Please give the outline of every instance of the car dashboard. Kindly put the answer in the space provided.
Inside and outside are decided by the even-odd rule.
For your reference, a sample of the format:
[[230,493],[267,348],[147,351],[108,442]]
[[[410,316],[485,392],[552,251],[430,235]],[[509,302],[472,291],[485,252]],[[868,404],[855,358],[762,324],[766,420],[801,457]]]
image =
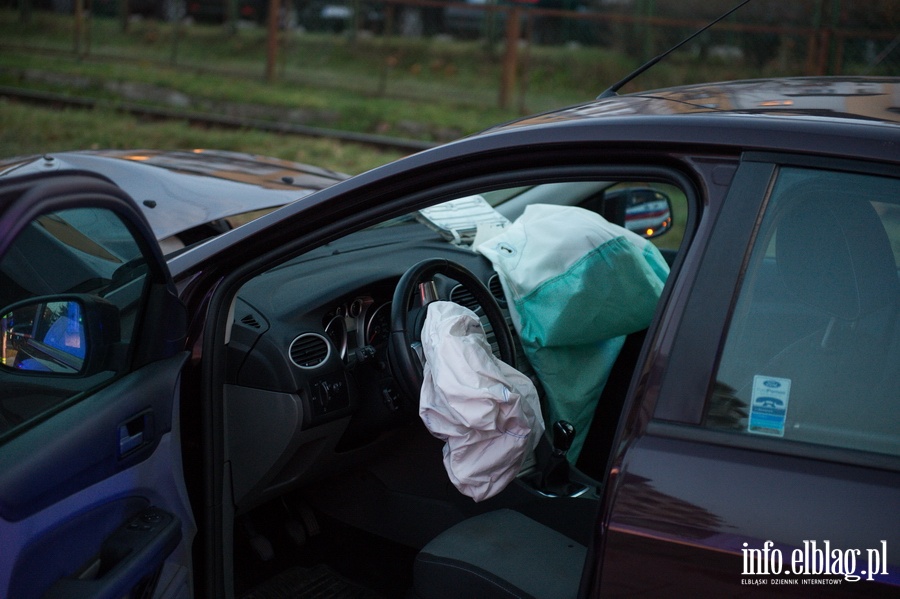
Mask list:
[[[400,222],[391,227],[364,230],[319,248],[254,278],[241,289],[235,302],[229,342],[225,393],[226,445],[236,505],[239,511],[251,508],[289,489],[364,463],[384,443],[417,418],[417,402],[403,396],[391,373],[388,351],[392,299],[397,282],[408,268],[424,259],[439,257],[458,262],[476,274],[506,310],[501,287],[489,261],[468,247],[455,246],[418,222]],[[478,310],[473,297],[455,281],[439,276],[436,281],[439,296]]]

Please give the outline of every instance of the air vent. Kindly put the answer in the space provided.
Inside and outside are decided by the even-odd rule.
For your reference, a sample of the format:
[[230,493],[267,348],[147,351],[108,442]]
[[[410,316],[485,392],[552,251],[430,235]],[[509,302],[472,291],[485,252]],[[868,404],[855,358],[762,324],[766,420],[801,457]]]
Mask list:
[[450,291],[450,300],[471,310],[477,315],[480,323],[485,334],[485,338],[490,345],[493,354],[499,358],[499,349],[493,329],[493,327],[483,310],[469,290],[459,284]]
[[255,318],[253,314],[248,314],[242,318],[240,322],[245,325],[253,328],[260,329],[262,326],[259,321]]
[[458,285],[450,291],[450,300],[471,310],[477,314],[481,314],[482,310],[480,305],[473,295],[468,289],[461,285]]
[[314,368],[325,362],[328,358],[330,353],[330,345],[326,339],[322,336],[314,333],[305,333],[294,339],[290,346],[289,353],[291,361],[300,368],[305,368],[309,369]]
[[501,306],[506,306],[506,298],[502,286],[499,275],[495,273],[489,280],[488,286],[491,293]]

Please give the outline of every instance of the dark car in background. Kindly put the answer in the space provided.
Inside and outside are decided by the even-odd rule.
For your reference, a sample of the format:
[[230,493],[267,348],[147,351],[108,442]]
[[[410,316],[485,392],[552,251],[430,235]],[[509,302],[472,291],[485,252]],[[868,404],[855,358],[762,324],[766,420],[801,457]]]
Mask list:
[[443,10],[441,23],[444,33],[463,39],[487,38],[494,40],[504,39],[506,32],[507,20],[513,6],[519,5],[519,31],[522,36],[528,35],[536,44],[580,43],[595,44],[606,34],[606,26],[591,21],[568,19],[553,11],[583,12],[591,9],[588,4],[572,0],[523,0],[507,2],[500,2],[489,0],[463,0],[459,2],[450,2]]
[[[229,17],[229,10],[234,10],[234,19],[255,23],[264,23],[267,17],[269,4],[267,0],[236,0],[230,5],[227,1],[211,0],[185,0],[186,14],[197,21],[204,22],[223,22]],[[289,2],[287,12],[291,10]]]
[[[187,9],[188,0],[128,0],[127,7],[129,15],[137,15],[172,22],[184,17]],[[116,0],[94,0],[89,3],[85,3],[85,8],[90,10],[95,14],[108,17],[120,15],[124,5]],[[75,0],[46,0],[46,2],[37,2],[35,7],[51,9],[55,12],[63,14],[73,14],[75,7]]]
[[[205,176],[194,187],[151,171],[133,188],[90,163],[7,168],[0,177],[0,585],[3,597],[199,597],[308,596],[323,586],[353,596],[476,597],[723,596],[896,596],[900,587],[900,408],[897,384],[900,343],[900,80],[893,78],[794,78],[691,85],[609,97],[522,119],[332,184],[239,226],[164,257],[148,220],[146,199],[204,196]],[[547,433],[504,427],[490,439],[533,439],[535,446],[500,466],[514,476],[479,502],[463,492],[444,458],[452,451],[419,414],[430,367],[453,357],[422,352],[432,308],[464,304],[474,347],[501,374],[516,366],[519,384],[475,385],[478,421],[517,403],[531,380]],[[649,241],[612,222],[626,198],[652,205],[658,193],[668,198],[672,226]],[[557,215],[565,226],[526,267],[519,226],[537,212]],[[565,265],[559,258],[595,222],[611,237]],[[575,318],[560,332],[538,319],[571,307]],[[499,431],[462,426],[459,434],[476,440]],[[615,315],[645,305],[645,318],[625,321]],[[634,274],[651,275],[660,283],[646,294]],[[593,335],[612,316],[615,332]],[[581,424],[554,416],[572,408]]]
[[[338,33],[351,30],[356,22],[356,27],[376,32],[380,32],[384,18],[381,5],[373,2],[329,1],[315,0],[311,1],[287,0],[280,5],[279,27],[286,29],[301,27],[305,30]],[[225,3],[214,0],[186,0],[186,13],[197,21],[208,22],[222,22],[228,18],[228,7]],[[235,4],[235,18],[248,23],[265,24],[268,18],[269,4],[267,0],[238,0]]]
[[384,8],[381,3],[353,1],[329,0],[315,0],[302,3],[299,13],[298,24],[308,31],[319,32],[341,33],[352,30],[356,27],[363,30],[379,33],[383,30],[384,18]]

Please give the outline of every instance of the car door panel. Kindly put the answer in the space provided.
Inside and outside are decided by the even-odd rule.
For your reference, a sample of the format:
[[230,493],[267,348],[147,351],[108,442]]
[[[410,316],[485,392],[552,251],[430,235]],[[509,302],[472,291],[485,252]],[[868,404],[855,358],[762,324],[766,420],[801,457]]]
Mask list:
[[[155,576],[159,565],[176,546],[180,539],[180,521],[171,514],[150,506],[145,498],[130,497],[102,505],[54,530],[26,549],[10,583],[10,596],[19,597],[43,596],[49,598],[78,597],[122,597],[149,577]],[[114,522],[122,523],[110,531]],[[87,561],[78,563],[86,555]]]
[[[0,452],[0,538],[8,539],[0,569],[0,592],[3,596],[18,597],[42,596],[38,591],[53,588],[64,596],[75,588],[86,592],[80,596],[103,597],[105,584],[112,598],[160,566],[182,536],[182,524],[191,531],[190,512],[180,488],[180,468],[172,471],[171,464],[180,464],[179,444],[172,431],[173,398],[176,394],[178,377],[185,358],[184,354],[148,365],[47,420],[8,443]],[[144,531],[136,531],[126,559],[115,556],[123,551],[114,551],[105,561],[100,557],[112,534],[153,506],[164,506],[168,527],[151,535]],[[153,423],[144,430],[144,442],[124,456],[120,452],[120,427],[137,414]],[[70,578],[99,559],[103,576],[78,582]]]
[[[653,425],[650,433],[632,447],[618,477],[616,499],[612,511],[605,551],[602,589],[604,594],[632,594],[649,590],[679,592],[694,588],[699,592],[718,588],[723,596],[754,586],[746,581],[768,581],[756,589],[771,592],[772,579],[798,580],[778,588],[787,595],[829,592],[829,586],[835,586],[842,596],[896,596],[898,577],[875,574],[869,582],[869,555],[880,572],[898,573],[900,565],[888,549],[886,564],[879,562],[883,544],[900,538],[900,526],[894,514],[900,502],[900,475],[876,468],[865,469],[811,458],[763,453],[749,449],[727,447],[700,440],[691,441],[679,426]],[[844,574],[828,575],[808,558],[816,549],[824,551],[826,540],[830,551],[840,550],[844,570],[849,564],[847,551],[853,551],[855,574],[862,578],[856,581],[844,578]],[[776,559],[767,564],[771,577],[747,573],[746,549],[763,549],[771,541],[771,555],[782,559],[778,574],[774,573]],[[834,578],[842,582],[832,585],[807,585],[802,579]],[[815,506],[815,539],[810,537],[810,507]],[[636,573],[655,572],[662,574],[650,582]],[[797,565],[807,568],[799,576],[792,569],[799,549]],[[667,437],[653,433],[669,433],[683,438]]]
[[[56,502],[118,473],[152,454],[161,437],[171,431],[171,407],[176,378],[184,361],[184,354],[168,360],[151,364],[115,382],[104,389],[65,409],[36,427],[9,441],[0,454],[0,518],[8,522],[17,522]],[[143,444],[124,455],[120,451],[120,427],[139,415],[146,415],[151,424],[145,429]],[[21,456],[29,456],[24,462]]]
[[[0,370],[0,404],[5,420],[0,439],[0,597],[120,597],[151,592],[160,597],[190,597],[191,542],[196,531],[184,484],[179,428],[180,376],[188,354],[179,348],[184,332],[184,313],[151,233],[134,202],[113,185],[87,177],[64,177],[0,190],[0,229],[8,233],[0,244],[0,266],[17,287],[3,289],[3,366]],[[46,372],[36,363],[23,365],[18,306],[34,309],[35,333],[40,318],[70,322],[64,342],[82,350],[84,367],[74,372]],[[74,294],[67,286],[65,259],[54,263],[53,252],[80,260],[85,270],[75,277],[83,286]],[[110,313],[54,313],[51,309],[83,307],[92,303],[112,307]],[[52,351],[47,338],[25,337],[25,342]],[[42,264],[31,274],[18,268]],[[128,331],[119,337],[120,325]]]

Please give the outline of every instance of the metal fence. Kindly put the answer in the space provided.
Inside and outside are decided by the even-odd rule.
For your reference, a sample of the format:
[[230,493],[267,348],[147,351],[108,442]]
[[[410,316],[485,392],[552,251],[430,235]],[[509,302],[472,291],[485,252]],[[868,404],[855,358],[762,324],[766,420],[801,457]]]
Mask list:
[[[42,0],[45,5],[73,15],[74,53],[101,52],[103,41],[90,34],[90,20],[85,15],[120,17],[122,30],[135,26],[127,16],[137,12],[172,22],[171,63],[195,68],[188,46],[197,42],[190,21],[225,21],[225,30],[236,32],[249,22],[266,38],[264,75],[268,80],[289,79],[383,95],[425,97],[429,95],[456,96],[475,104],[493,104],[526,112],[571,99],[554,97],[555,87],[576,89],[573,95],[585,99],[577,84],[581,79],[598,92],[640,63],[666,50],[730,8],[736,0],[282,0]],[[900,0],[755,0],[684,47],[671,60],[680,70],[661,65],[641,80],[641,87],[745,76],[820,75],[900,75]],[[351,45],[361,62],[372,61],[351,76],[332,72],[326,59]],[[456,47],[479,53],[482,58],[468,62],[471,73],[452,72],[452,57]],[[39,0],[0,0],[21,9],[23,19]],[[489,81],[494,90],[474,82]]]

